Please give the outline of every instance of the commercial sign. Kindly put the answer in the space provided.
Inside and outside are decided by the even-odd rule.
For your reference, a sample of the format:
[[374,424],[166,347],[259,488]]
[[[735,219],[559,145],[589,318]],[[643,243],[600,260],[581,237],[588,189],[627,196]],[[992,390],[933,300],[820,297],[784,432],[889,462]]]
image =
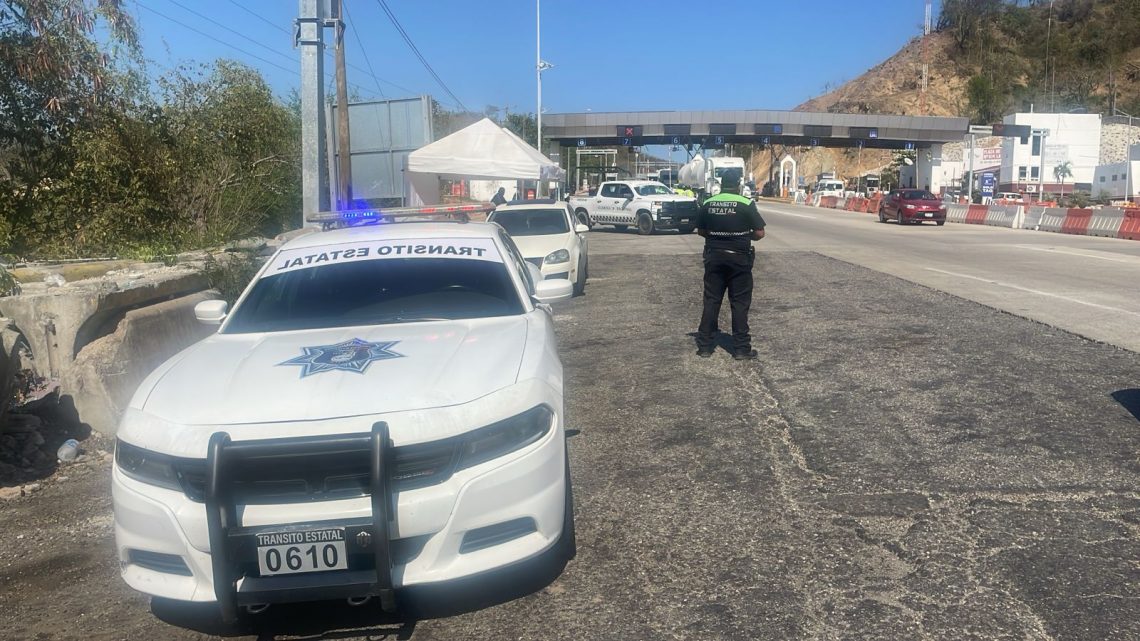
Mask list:
[[983,196],[993,197],[995,190],[996,178],[993,172],[986,172],[980,175],[980,191]]
[[1051,172],[1051,168],[1069,161],[1069,149],[1068,145],[1052,145],[1046,144],[1044,151],[1044,162],[1048,171]]

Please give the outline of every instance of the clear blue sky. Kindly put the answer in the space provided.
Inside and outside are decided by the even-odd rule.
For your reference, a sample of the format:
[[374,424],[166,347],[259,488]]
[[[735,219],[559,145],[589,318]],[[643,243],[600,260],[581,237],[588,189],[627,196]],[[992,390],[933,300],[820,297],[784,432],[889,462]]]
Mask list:
[[[822,92],[824,85],[850,79],[885,59],[921,30],[924,0],[744,0],[719,2],[662,0],[652,1],[544,0],[542,7],[542,53],[556,67],[544,73],[543,101],[546,112],[725,109],[789,109]],[[454,0],[387,0],[388,5],[434,70],[468,108],[478,111],[491,104],[534,112],[535,3],[531,0],[490,1]],[[127,0],[126,6],[139,22],[145,57],[154,63],[152,74],[182,62],[234,58],[258,68],[281,96],[298,86],[299,64],[291,33],[298,0]],[[344,0],[357,33],[348,30],[349,81],[361,97],[398,97],[427,93],[446,103],[453,103],[414,56],[385,15],[378,0]],[[380,84],[368,71],[369,60]],[[941,3],[934,1],[935,20]]]

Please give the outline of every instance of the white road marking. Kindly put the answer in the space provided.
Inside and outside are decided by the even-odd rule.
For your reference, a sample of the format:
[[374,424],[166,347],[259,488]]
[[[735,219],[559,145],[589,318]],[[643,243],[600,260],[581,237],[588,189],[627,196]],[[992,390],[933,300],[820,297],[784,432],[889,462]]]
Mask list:
[[759,208],[757,209],[763,213],[773,213],[777,214],[790,216],[811,219],[816,219],[816,216],[786,212],[783,211],[765,208]]
[[1088,258],[1104,260],[1114,262],[1135,264],[1140,262],[1140,257],[1134,257],[1130,256],[1122,257],[1109,257],[1086,252],[1047,247],[1028,245],[1014,245],[1014,247],[1021,249],[1059,253]]
[[1105,310],[1117,312],[1140,317],[1140,313],[1135,312],[1115,307],[1094,303],[1063,295],[1029,288],[985,278],[938,269],[932,268],[925,268],[925,270],[951,276],[968,279],[1047,297],[1059,299],[1074,303]]

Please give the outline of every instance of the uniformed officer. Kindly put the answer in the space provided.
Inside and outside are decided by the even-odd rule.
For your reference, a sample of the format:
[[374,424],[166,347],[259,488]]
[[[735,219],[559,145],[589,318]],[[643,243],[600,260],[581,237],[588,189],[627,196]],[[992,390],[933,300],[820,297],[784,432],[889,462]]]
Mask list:
[[704,202],[698,215],[697,224],[698,233],[705,238],[704,258],[704,296],[703,311],[697,336],[698,356],[709,357],[714,353],[721,304],[727,288],[731,311],[734,359],[739,360],[751,360],[757,358],[757,352],[752,349],[748,318],[753,286],[752,270],[755,256],[751,241],[763,239],[765,223],[753,202],[738,193],[742,172],[729,170],[722,177],[721,193]]

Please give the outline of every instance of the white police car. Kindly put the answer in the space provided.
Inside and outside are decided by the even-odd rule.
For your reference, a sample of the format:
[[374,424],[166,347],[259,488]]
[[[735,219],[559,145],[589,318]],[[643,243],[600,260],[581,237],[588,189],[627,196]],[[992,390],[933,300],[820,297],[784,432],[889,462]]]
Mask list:
[[548,303],[571,297],[571,281],[541,279],[497,224],[425,222],[350,228],[304,236],[284,245],[261,270],[228,315],[224,301],[202,302],[195,311],[200,321],[221,325],[218,333],[176,355],[147,377],[133,398],[119,427],[113,481],[116,544],[124,580],[134,589],[162,598],[218,603],[224,619],[233,620],[241,609],[286,601],[378,598],[385,610],[394,609],[395,589],[468,577],[549,552],[571,558],[574,548],[572,505],[563,427],[563,377]]

